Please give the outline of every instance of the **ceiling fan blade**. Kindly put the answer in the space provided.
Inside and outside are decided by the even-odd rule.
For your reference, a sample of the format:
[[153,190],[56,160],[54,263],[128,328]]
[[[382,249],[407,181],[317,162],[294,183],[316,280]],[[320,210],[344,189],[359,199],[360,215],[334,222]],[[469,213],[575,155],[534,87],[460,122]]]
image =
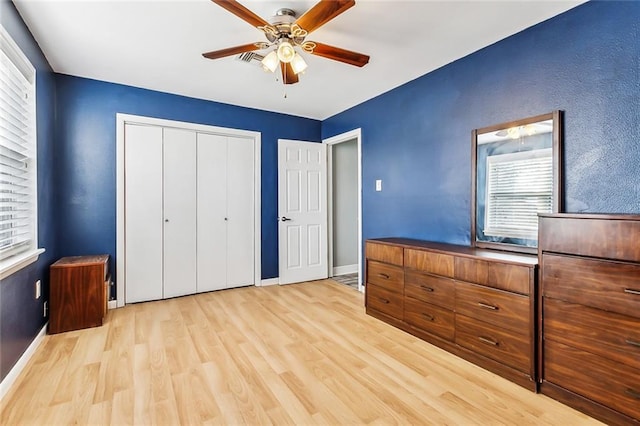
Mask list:
[[362,67],[368,63],[370,58],[370,56],[359,53],[324,44],[315,42],[316,47],[310,53],[319,56],[345,63],[356,66]]
[[282,73],[283,83],[286,84],[294,84],[299,82],[299,78],[298,77],[294,72],[290,63],[285,63],[281,62],[280,65]]
[[216,59],[224,57],[242,53],[257,50],[260,48],[254,43],[250,44],[242,45],[214,51],[203,53],[202,56],[209,59]]
[[355,5],[355,0],[322,0],[301,16],[296,22],[300,27],[310,33],[323,25],[348,9]]
[[269,23],[251,11],[241,4],[234,0],[211,0],[218,5],[247,22],[251,25],[255,27],[259,27],[269,25]]

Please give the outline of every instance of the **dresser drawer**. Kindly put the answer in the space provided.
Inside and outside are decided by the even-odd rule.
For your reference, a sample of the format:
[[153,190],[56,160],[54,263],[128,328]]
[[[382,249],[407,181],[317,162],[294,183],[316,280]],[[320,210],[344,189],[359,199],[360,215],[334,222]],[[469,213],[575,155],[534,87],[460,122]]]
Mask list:
[[617,314],[549,298],[544,298],[544,338],[566,344],[610,359],[640,369],[640,320],[632,317]]
[[404,279],[404,272],[402,268],[384,263],[368,260],[367,263],[367,284],[373,284],[395,291],[396,291],[402,296]]
[[640,265],[602,260],[589,259],[544,253],[542,257],[542,289],[544,297],[551,297],[567,301],[640,318]]
[[405,297],[404,304],[404,318],[405,322],[430,333],[437,335],[453,342],[455,328],[453,311],[445,309],[417,300],[411,298]]
[[454,277],[454,257],[451,255],[428,251],[411,249],[404,249],[405,265],[406,267],[416,270],[448,277]]
[[404,302],[402,294],[374,285],[368,285],[366,288],[366,293],[367,307],[386,314],[397,319],[402,320],[403,316],[403,302]]
[[365,244],[365,258],[392,264],[399,266],[403,266],[403,251],[402,247],[368,241]]
[[461,346],[465,347],[494,360],[521,371],[526,372],[530,371],[532,349],[528,329],[519,333],[499,327],[456,313],[455,318],[455,342]]
[[521,332],[531,329],[531,324],[530,301],[529,297],[468,283],[458,281],[456,283],[455,312],[474,318],[479,319],[488,323],[516,331]]
[[582,350],[551,341],[544,341],[545,364],[544,369],[544,379],[549,382],[554,383],[581,395],[619,411],[636,419],[640,419],[640,370],[601,357]]
[[530,281],[532,274],[532,269],[529,267],[517,265],[495,262],[490,262],[478,259],[462,257],[456,257],[455,262],[455,278],[464,281],[476,283],[522,294],[528,295],[530,291]]
[[406,271],[404,278],[405,283],[404,288],[404,295],[445,308],[449,310],[454,310],[455,292],[455,281],[452,279],[429,274],[423,274],[411,271]]

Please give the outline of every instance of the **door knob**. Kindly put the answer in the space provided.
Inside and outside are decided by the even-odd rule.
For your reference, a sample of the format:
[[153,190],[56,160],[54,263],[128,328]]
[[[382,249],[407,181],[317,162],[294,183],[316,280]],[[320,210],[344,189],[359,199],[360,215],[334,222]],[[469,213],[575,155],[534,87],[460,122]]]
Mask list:
[[286,221],[290,221],[293,219],[288,218],[283,216],[281,219],[284,223]]
[[169,219],[166,219],[163,221],[168,222],[169,222]]

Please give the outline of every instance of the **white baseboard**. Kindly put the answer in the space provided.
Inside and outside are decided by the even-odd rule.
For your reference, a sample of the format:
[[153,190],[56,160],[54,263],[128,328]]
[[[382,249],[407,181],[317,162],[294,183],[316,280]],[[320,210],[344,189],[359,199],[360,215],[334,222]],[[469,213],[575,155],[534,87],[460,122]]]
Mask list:
[[260,285],[263,286],[279,285],[279,279],[277,276],[276,278],[266,279],[262,280]]
[[45,337],[48,324],[48,321],[36,336],[16,363],[5,377],[0,384],[0,401],[7,393],[27,364]]
[[109,310],[118,308],[117,307],[117,300],[112,300],[108,301],[108,308]]
[[338,266],[333,268],[333,276],[343,275],[347,274],[356,273],[358,272],[358,264],[351,264],[353,265]]

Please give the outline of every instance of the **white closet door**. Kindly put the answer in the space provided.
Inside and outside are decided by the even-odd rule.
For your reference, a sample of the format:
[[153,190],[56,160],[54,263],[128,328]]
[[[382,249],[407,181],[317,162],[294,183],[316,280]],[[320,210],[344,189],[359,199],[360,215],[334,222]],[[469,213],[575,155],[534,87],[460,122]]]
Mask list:
[[169,128],[164,128],[163,156],[164,174],[164,236],[163,240],[164,252],[164,298],[167,298],[196,293],[196,135],[194,131]]
[[125,124],[125,209],[126,213],[125,232],[125,274],[126,278],[125,303],[132,303],[163,298],[163,243],[162,239],[163,231],[162,202],[163,198],[162,171],[162,127]]
[[226,198],[227,178],[227,136],[199,133],[197,137],[197,186],[198,190],[197,199],[198,234],[197,241],[197,292],[205,292],[227,288],[227,253],[226,249],[227,231],[227,202]]
[[227,160],[228,164],[227,209],[228,214],[227,231],[227,247],[228,257],[227,284],[228,288],[254,284],[254,149],[252,140],[236,137],[228,137]]

